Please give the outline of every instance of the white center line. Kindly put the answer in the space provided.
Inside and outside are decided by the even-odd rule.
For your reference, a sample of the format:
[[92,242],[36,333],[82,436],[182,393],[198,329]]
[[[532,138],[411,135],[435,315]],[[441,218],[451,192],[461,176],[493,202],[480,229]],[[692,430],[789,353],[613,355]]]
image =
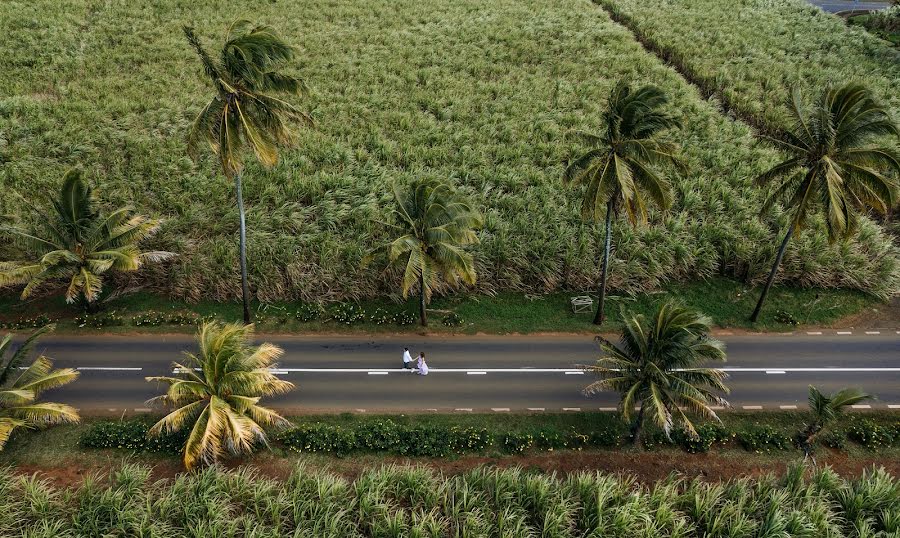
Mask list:
[[488,373],[485,371],[469,371],[468,370],[467,375],[485,375]]
[[565,375],[584,375],[585,372],[583,371],[567,371],[566,370]]
[[786,374],[786,371],[782,370],[766,370],[765,373],[770,375],[777,374]]
[[797,405],[780,405],[779,408],[784,410],[797,409]]
[[508,412],[511,410],[508,408],[490,408],[495,412]]
[[762,408],[762,406],[758,405],[745,405],[741,407],[746,410],[761,410]]
[[871,409],[871,405],[867,404],[854,404],[856,405],[851,405],[851,408],[856,409]]
[[369,370],[368,375],[387,375],[390,373],[386,371],[370,371]]

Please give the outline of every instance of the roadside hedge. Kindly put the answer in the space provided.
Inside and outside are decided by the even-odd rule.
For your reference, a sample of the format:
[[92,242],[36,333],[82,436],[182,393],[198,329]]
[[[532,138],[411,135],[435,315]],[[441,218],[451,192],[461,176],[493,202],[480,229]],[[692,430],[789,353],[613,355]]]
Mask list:
[[[388,418],[376,418],[340,424],[325,421],[303,422],[272,437],[276,444],[295,452],[324,453],[345,456],[355,453],[387,453],[413,457],[444,457],[485,452],[492,450],[513,454],[535,451],[576,450],[592,448],[614,448],[631,442],[627,425],[610,416],[610,420],[601,421],[593,431],[578,431],[573,427],[538,426],[531,428],[519,426],[504,430],[500,427],[488,428],[447,424],[404,424]],[[760,453],[794,449],[803,418],[799,414],[796,426],[781,425],[777,426],[754,420],[729,425],[706,423],[697,426],[697,437],[681,429],[674,429],[669,439],[659,429],[649,428],[640,436],[644,448],[677,447],[689,453],[705,453],[716,447],[738,446],[749,452]],[[187,436],[187,431],[155,438],[146,437],[152,422],[146,419],[119,421],[103,421],[89,424],[81,435],[80,444],[83,448],[122,449],[143,452],[179,453]],[[845,449],[847,439],[870,450],[900,445],[900,420],[877,420],[863,416],[854,416],[840,427],[828,431],[820,440],[823,446],[834,449]]]

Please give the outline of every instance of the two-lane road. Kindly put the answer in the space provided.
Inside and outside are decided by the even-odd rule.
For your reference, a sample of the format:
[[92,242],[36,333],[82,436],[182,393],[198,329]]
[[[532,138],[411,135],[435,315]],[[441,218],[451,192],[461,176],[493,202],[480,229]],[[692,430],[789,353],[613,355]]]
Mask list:
[[[336,412],[360,410],[398,412],[452,411],[605,410],[616,405],[616,394],[604,394],[586,398],[580,391],[592,378],[579,370],[578,365],[591,363],[599,354],[590,336],[542,337],[429,337],[415,336],[329,337],[314,336],[265,338],[285,349],[277,375],[298,385],[297,391],[271,399],[272,406],[287,412]],[[722,365],[729,373],[730,401],[736,409],[790,409],[804,406],[809,383],[828,391],[847,386],[858,386],[879,396],[872,409],[900,409],[900,336],[893,330],[869,334],[863,331],[826,331],[820,334],[722,336],[728,347],[728,362]],[[144,402],[164,389],[143,379],[147,376],[172,374],[171,361],[179,359],[181,352],[195,348],[192,337],[177,335],[147,335],[127,337],[59,336],[42,340],[39,350],[56,360],[56,366],[78,368],[83,375],[77,382],[53,392],[53,400],[71,403],[87,414],[147,412]],[[432,372],[426,378],[399,370],[403,345],[426,352]]]

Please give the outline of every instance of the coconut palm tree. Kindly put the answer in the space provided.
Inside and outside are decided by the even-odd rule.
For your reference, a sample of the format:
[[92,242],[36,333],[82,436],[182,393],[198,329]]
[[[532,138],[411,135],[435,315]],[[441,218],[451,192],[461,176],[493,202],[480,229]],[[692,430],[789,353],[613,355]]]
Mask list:
[[312,125],[312,117],[277,96],[282,94],[303,95],[307,90],[302,80],[279,71],[283,65],[295,58],[295,49],[284,41],[272,27],[254,24],[246,20],[238,20],[228,28],[218,62],[214,60],[203,47],[193,28],[186,25],[183,29],[188,42],[201,61],[205,75],[216,92],[197,115],[188,133],[188,151],[195,160],[200,146],[209,147],[217,157],[224,175],[235,183],[240,229],[240,260],[244,324],[251,323],[246,253],[246,226],[241,177],[244,166],[242,154],[249,149],[263,166],[272,167],[277,163],[279,146],[293,145],[295,138],[292,124]]
[[611,92],[602,122],[603,133],[599,135],[581,134],[590,145],[590,149],[569,165],[563,175],[564,182],[585,186],[582,204],[582,218],[596,222],[605,206],[605,236],[598,305],[594,323],[599,325],[603,323],[609,260],[611,245],[611,229],[613,216],[622,208],[633,227],[646,222],[648,205],[652,202],[665,210],[672,204],[671,184],[655,169],[666,163],[682,166],[675,154],[677,146],[661,137],[663,132],[679,126],[679,121],[663,112],[668,100],[662,90],[654,86],[644,86],[633,90],[627,83],[618,83]]
[[12,351],[12,335],[8,334],[0,343],[0,450],[3,449],[11,434],[17,427],[36,428],[56,424],[78,422],[79,417],[75,409],[63,404],[36,401],[44,391],[71,383],[80,375],[73,369],[53,369],[52,361],[44,356],[39,356],[24,370],[19,369],[26,360],[38,338],[53,330],[54,326],[48,325],[32,333],[17,350]]
[[[697,312],[671,303],[661,304],[650,320],[641,315],[627,316],[619,344],[614,344],[601,336],[597,337],[604,355],[596,364],[584,369],[600,378],[583,390],[588,395],[607,390],[613,390],[621,394],[619,406],[623,418],[631,423],[633,443],[637,444],[644,422],[649,419],[669,435],[673,426],[678,423],[691,434],[696,435],[696,431],[685,411],[706,418],[719,420],[711,405],[728,405],[724,399],[715,393],[729,393],[724,381],[728,375],[719,369],[702,367],[708,361],[725,361],[724,343],[709,336],[711,319]],[[634,408],[639,405],[639,411],[634,418]]]
[[129,272],[139,270],[146,262],[158,262],[174,257],[173,253],[160,251],[142,252],[138,246],[141,241],[153,235],[159,228],[161,221],[133,214],[131,207],[125,207],[103,214],[96,208],[91,188],[78,170],[71,170],[65,174],[57,199],[51,200],[52,209],[41,210],[22,197],[21,202],[31,208],[37,217],[34,229],[0,225],[0,232],[11,236],[16,245],[31,257],[28,261],[0,262],[0,286],[25,284],[21,297],[25,299],[46,282],[69,281],[64,295],[68,303],[81,302],[88,311],[94,311],[103,288],[105,274],[116,271]]
[[887,135],[900,136],[900,131],[891,118],[889,110],[875,101],[870,92],[861,84],[852,83],[840,87],[827,89],[811,107],[804,106],[799,91],[795,89],[790,107],[795,125],[783,140],[769,139],[791,156],[757,177],[754,182],[760,187],[776,183],[762,207],[761,215],[766,214],[775,203],[782,203],[789,215],[788,227],[761,295],[750,320],[756,322],[792,235],[799,232],[813,213],[821,211],[824,215],[829,242],[847,238],[857,230],[858,212],[868,207],[884,215],[894,204],[898,180],[889,173],[900,174],[900,153],[894,145],[879,137]]
[[269,370],[284,351],[269,343],[252,347],[253,325],[210,323],[201,326],[198,336],[199,354],[185,353],[186,361],[174,364],[179,377],[146,377],[147,381],[169,384],[166,394],[150,400],[150,404],[160,403],[175,408],[152,427],[148,435],[156,436],[189,428],[190,432],[184,448],[184,465],[190,469],[200,464],[209,465],[224,456],[233,456],[250,453],[255,446],[266,443],[265,426],[278,428],[288,425],[286,419],[269,409],[258,405],[262,397],[288,392],[294,388],[293,384],[276,378]]
[[431,298],[433,290],[443,282],[455,287],[461,281],[472,286],[477,279],[473,257],[464,247],[478,242],[476,231],[482,224],[482,216],[450,185],[434,179],[416,179],[407,186],[395,181],[392,188],[396,204],[393,214],[397,223],[392,226],[399,236],[388,244],[373,251],[386,250],[390,263],[404,265],[402,288],[404,299],[413,289],[418,288],[421,326],[427,326],[426,307]]
[[807,458],[811,456],[816,437],[831,423],[840,416],[845,408],[871,398],[872,396],[858,389],[852,388],[846,388],[827,396],[823,395],[815,386],[809,386],[809,394],[808,399],[811,415],[811,419],[802,432],[800,444]]

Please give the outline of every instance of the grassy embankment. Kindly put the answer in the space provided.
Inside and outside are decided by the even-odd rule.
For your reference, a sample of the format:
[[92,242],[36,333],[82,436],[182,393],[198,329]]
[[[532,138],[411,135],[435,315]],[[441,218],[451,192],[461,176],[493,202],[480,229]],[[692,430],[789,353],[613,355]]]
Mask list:
[[[713,279],[709,281],[671,286],[667,291],[633,296],[612,296],[607,304],[608,322],[604,326],[605,331],[616,330],[621,323],[621,310],[649,314],[659,301],[671,299],[697,308],[711,316],[715,326],[723,328],[746,328],[756,330],[786,331],[793,328],[779,312],[785,312],[802,325],[825,326],[874,305],[874,299],[860,292],[845,290],[821,290],[780,287],[773,290],[770,305],[757,324],[748,323],[747,318],[757,299],[757,289],[726,279]],[[590,313],[573,313],[569,302],[572,292],[532,296],[510,293],[501,293],[495,296],[457,296],[436,299],[429,332],[479,333],[496,334],[551,332],[595,332]],[[147,292],[123,297],[109,304],[106,313],[115,317],[114,324],[101,327],[82,326],[74,319],[79,312],[59,298],[44,299],[23,306],[13,297],[0,298],[0,323],[14,324],[18,320],[36,320],[41,313],[58,323],[58,332],[193,332],[193,324],[168,323],[172,313],[190,313],[194,316],[236,321],[241,319],[240,304],[204,301],[193,303],[171,301]],[[384,300],[369,300],[359,304],[365,313],[364,319],[348,324],[328,320],[334,307],[326,307],[318,320],[304,322],[297,319],[301,304],[280,302],[256,306],[256,320],[260,332],[298,332],[321,333],[332,332],[365,333],[415,332],[422,330],[418,324],[400,325],[392,321],[378,323],[378,316],[407,311],[414,320],[415,300],[397,304]],[[442,323],[446,312],[453,312],[463,321],[451,327]],[[136,326],[133,320],[150,317],[166,322]]]
[[[634,229],[618,222],[610,282],[617,294],[673,288],[718,274],[760,280],[768,268],[782,214],[758,218],[760,194],[748,181],[778,157],[757,142],[747,126],[730,118],[595,6],[574,0],[548,3],[535,0],[340,2],[282,2],[259,5],[253,19],[277,26],[300,51],[296,68],[315,91],[308,104],[318,125],[269,173],[251,165],[245,177],[251,281],[260,300],[330,301],[384,296],[396,289],[398,274],[358,263],[369,248],[387,238],[388,181],[422,174],[455,179],[475,200],[487,217],[478,249],[479,295],[489,292],[541,293],[594,287],[598,274],[598,226],[580,224],[577,193],[559,183],[564,163],[581,149],[572,132],[597,130],[609,88],[621,79],[660,85],[671,97],[671,111],[685,120],[679,134],[688,168],[682,176],[671,170],[677,198],[668,215],[652,214],[650,226]],[[9,47],[0,56],[0,92],[4,97],[0,182],[32,199],[49,190],[69,166],[80,163],[111,205],[133,202],[141,211],[168,219],[154,246],[181,254],[172,266],[148,271],[143,282],[171,297],[229,301],[237,296],[235,213],[230,185],[215,174],[211,162],[195,167],[185,156],[184,136],[190,117],[209,93],[179,27],[192,21],[208,40],[245,11],[240,5],[214,2],[92,3],[82,0],[52,6],[17,0],[0,5]],[[807,287],[860,289],[883,296],[897,288],[897,254],[878,227],[866,221],[859,236],[847,244],[828,246],[819,221],[791,245],[781,273],[785,281]],[[880,89],[884,76],[868,67],[885,53],[847,28],[793,25],[789,44],[806,43],[812,55],[823,49],[812,36],[828,35],[849,52],[809,61],[819,69],[836,63],[862,66],[854,73]],[[747,97],[757,110],[777,110],[795,67],[785,61],[785,66],[754,66],[771,92]],[[731,36],[755,27],[764,37],[781,28],[764,14],[719,34]],[[777,57],[782,44],[768,39],[742,39],[757,57]],[[0,199],[0,215],[23,213],[12,197]],[[729,79],[732,67],[720,77],[730,92],[743,92],[743,79]],[[686,6],[652,10],[661,17],[680,17]],[[708,46],[735,59],[744,55],[723,47]],[[693,28],[677,19],[666,29]],[[800,81],[816,76],[806,68]]]

